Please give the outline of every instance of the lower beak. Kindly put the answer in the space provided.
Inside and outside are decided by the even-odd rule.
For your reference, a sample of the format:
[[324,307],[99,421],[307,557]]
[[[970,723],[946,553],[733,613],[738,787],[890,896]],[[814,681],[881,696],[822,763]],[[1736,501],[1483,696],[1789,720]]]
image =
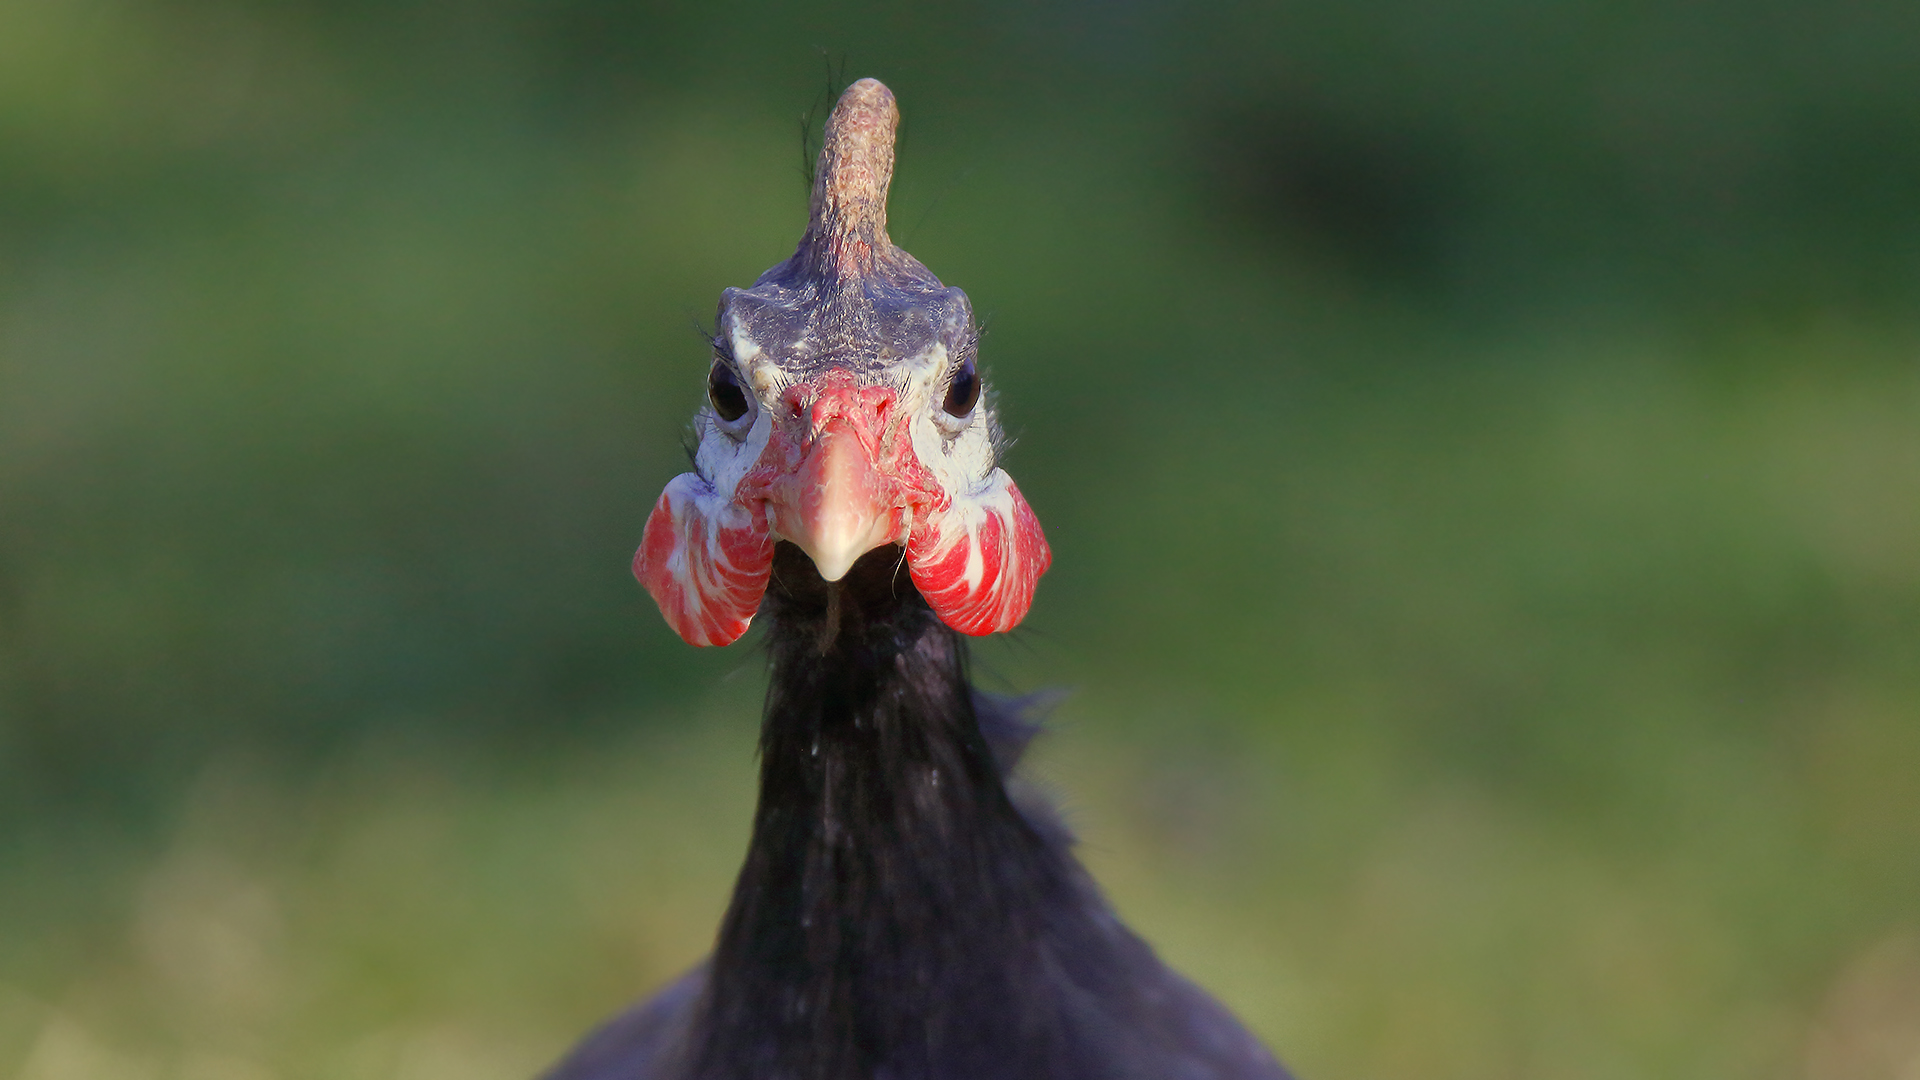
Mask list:
[[806,447],[799,466],[772,483],[768,503],[769,525],[779,536],[796,544],[812,558],[821,577],[828,582],[840,580],[861,556],[874,549],[907,539],[907,511],[895,505],[895,484],[879,473],[873,443],[848,419],[837,417],[828,420]]

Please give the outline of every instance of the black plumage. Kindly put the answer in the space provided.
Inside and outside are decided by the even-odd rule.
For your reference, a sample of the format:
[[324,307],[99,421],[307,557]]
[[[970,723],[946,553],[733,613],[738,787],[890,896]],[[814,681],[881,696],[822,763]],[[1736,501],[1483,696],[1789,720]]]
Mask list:
[[[715,365],[732,391],[704,421],[700,474],[679,478],[657,506],[635,568],[678,630],[697,643],[724,643],[746,627],[732,611],[757,597],[771,666],[760,748],[760,793],[749,850],[711,958],[658,995],[601,1027],[549,1073],[546,1080],[1286,1080],[1283,1068],[1222,1006],[1168,968],[1119,921],[1071,850],[1071,837],[1046,802],[1010,784],[1009,775],[1036,728],[1033,703],[992,698],[970,688],[965,636],[1017,623],[1049,553],[1011,483],[992,463],[993,417],[981,410],[968,303],[885,238],[884,203],[896,118],[890,93],[869,79],[851,88],[830,122],[810,227],[796,254],[750,289],[727,291]],[[976,516],[946,522],[954,541],[980,545],[921,552],[881,537],[831,582],[822,576],[819,552],[783,537],[839,535],[815,526],[863,506],[861,520],[901,521],[901,536],[940,527],[927,500],[948,500]],[[966,604],[979,595],[1003,604],[984,618]],[[938,582],[944,610],[918,586]],[[967,467],[974,479],[941,480]]]
[[871,551],[842,581],[828,585],[798,548],[781,544],[765,608],[772,672],[762,736],[760,797],[750,848],[712,958],[650,1001],[605,1025],[548,1075],[548,1080],[720,1080],[1281,1080],[1285,1071],[1221,1006],[1166,966],[1118,920],[1069,850],[1067,833],[1037,799],[1015,804],[999,758],[1013,762],[1033,729],[1012,703],[978,695],[968,687],[966,646],[897,575],[898,549]]

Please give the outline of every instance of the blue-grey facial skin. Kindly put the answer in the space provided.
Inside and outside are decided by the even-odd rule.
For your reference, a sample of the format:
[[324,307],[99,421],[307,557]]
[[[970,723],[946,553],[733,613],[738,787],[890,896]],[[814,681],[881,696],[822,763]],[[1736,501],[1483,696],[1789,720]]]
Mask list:
[[946,287],[918,261],[895,249],[899,257],[875,266],[872,272],[850,279],[822,275],[817,261],[804,248],[792,258],[765,272],[750,289],[728,288],[723,294],[718,317],[721,342],[730,349],[738,339],[749,341],[789,379],[807,379],[832,366],[844,367],[864,382],[885,382],[898,362],[941,344],[956,363],[972,352],[977,337],[969,301],[962,289]]

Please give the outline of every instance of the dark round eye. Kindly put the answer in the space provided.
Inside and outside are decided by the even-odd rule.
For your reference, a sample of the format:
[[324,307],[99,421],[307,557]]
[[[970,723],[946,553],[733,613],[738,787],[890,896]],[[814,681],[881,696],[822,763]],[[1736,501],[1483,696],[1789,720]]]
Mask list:
[[709,374],[709,399],[716,414],[725,422],[735,421],[747,413],[749,405],[745,392],[739,383],[731,365],[723,360],[716,360]]
[[965,417],[973,411],[980,394],[980,381],[977,374],[974,356],[968,355],[952,374],[943,406],[947,413],[955,417]]

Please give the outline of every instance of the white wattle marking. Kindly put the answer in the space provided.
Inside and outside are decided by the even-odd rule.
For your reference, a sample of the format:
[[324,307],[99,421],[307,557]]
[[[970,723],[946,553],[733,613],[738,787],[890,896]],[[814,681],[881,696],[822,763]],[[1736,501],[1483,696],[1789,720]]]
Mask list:
[[[715,604],[730,597],[733,579],[741,575],[720,537],[723,529],[736,530],[751,527],[751,515],[734,505],[699,474],[687,473],[676,476],[667,486],[666,495],[672,527],[672,545],[664,568],[674,581],[689,620],[705,645],[716,643],[712,626]],[[695,544],[704,544],[705,561],[695,557]]]
[[968,555],[963,578],[969,594],[976,592],[984,574],[984,562],[978,533],[974,523],[969,520],[967,528]]

